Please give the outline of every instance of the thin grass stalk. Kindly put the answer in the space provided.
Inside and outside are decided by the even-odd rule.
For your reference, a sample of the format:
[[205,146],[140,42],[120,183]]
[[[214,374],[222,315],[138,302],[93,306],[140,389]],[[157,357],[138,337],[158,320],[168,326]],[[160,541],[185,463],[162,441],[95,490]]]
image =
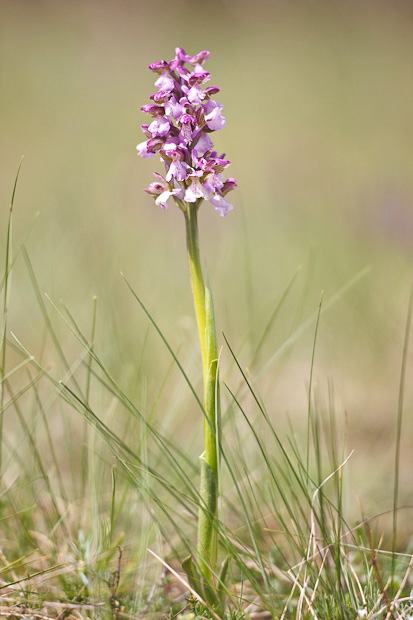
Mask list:
[[315,357],[316,346],[321,310],[323,300],[324,292],[322,292],[321,298],[319,304],[318,311],[315,328],[312,352],[312,356],[311,361],[309,382],[308,399],[307,422],[307,435],[306,458],[307,486],[307,492],[308,494],[310,459],[310,441],[311,419],[312,390],[313,380],[313,376]]
[[278,301],[272,313],[263,330],[260,338],[256,346],[249,364],[248,367],[251,368],[254,366],[258,359],[262,349],[275,322],[284,303],[287,298],[289,293],[292,288],[298,274],[301,268],[300,266],[294,274]]
[[4,295],[3,308],[3,315],[2,338],[1,347],[2,345],[1,364],[0,389],[0,472],[2,465],[2,455],[3,433],[4,404],[5,390],[6,366],[6,345],[7,323],[8,301],[9,263],[9,255],[11,239],[12,208],[10,210],[6,244],[5,277]]
[[400,449],[403,407],[404,401],[405,381],[408,351],[412,315],[413,309],[413,284],[410,291],[408,306],[404,338],[403,351],[400,378],[398,402],[398,406],[396,430],[395,465],[394,481],[393,504],[393,521],[392,544],[392,555],[391,578],[393,584],[395,569],[395,554],[397,542],[397,511],[399,484],[400,456]]
[[11,251],[12,229],[12,219],[14,202],[19,174],[23,160],[21,159],[16,175],[9,211],[7,230],[5,262],[4,283],[3,314],[3,319],[1,345],[0,390],[0,473],[2,466],[3,425],[4,413],[5,382],[6,372],[6,347],[7,327],[8,305],[9,288],[10,266]]
[[[85,418],[84,423],[82,445],[82,455],[81,478],[82,482],[81,487],[81,493],[80,495],[83,500],[84,506],[86,501],[87,472],[88,468],[88,440],[89,426]],[[93,357],[90,351],[87,363],[86,379],[85,398],[86,403],[89,403],[91,380],[92,375],[91,370],[93,362]],[[97,297],[93,296],[93,304],[92,321],[90,343],[90,350],[93,349],[95,341],[96,320],[97,312]]]

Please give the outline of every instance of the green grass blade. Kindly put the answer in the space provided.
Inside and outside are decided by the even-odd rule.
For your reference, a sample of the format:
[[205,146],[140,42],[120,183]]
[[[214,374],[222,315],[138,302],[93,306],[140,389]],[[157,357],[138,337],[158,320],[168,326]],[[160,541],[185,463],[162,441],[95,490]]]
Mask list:
[[4,412],[5,385],[6,367],[6,344],[7,330],[8,308],[10,269],[12,238],[12,219],[15,196],[19,175],[21,168],[23,159],[22,157],[16,175],[12,195],[7,226],[6,249],[5,258],[4,281],[3,314],[1,340],[1,356],[0,379],[0,472],[2,467],[3,424]]
[[413,308],[413,285],[412,285],[409,298],[406,321],[404,339],[399,389],[397,416],[396,431],[395,461],[394,472],[393,512],[392,551],[392,562],[391,573],[393,582],[395,570],[395,554],[397,542],[397,517],[398,503],[399,481],[400,459],[400,449],[403,409],[404,402],[405,384],[411,324]]

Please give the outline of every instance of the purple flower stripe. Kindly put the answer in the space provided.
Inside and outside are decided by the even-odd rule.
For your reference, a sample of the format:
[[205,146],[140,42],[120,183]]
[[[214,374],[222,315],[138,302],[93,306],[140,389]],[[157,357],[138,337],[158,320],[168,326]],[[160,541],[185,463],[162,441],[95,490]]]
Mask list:
[[225,119],[222,115],[223,106],[211,98],[220,90],[214,86],[203,87],[210,79],[210,73],[204,70],[202,65],[209,57],[209,52],[205,50],[193,56],[189,56],[182,48],[175,48],[175,58],[168,62],[164,60],[150,64],[149,69],[158,76],[155,82],[157,92],[149,96],[152,103],[143,105],[140,109],[151,116],[151,123],[140,125],[147,140],[137,145],[138,154],[144,158],[150,158],[159,153],[166,170],[165,176],[154,173],[157,180],[149,185],[144,191],[153,196],[157,205],[166,210],[168,198],[173,198],[180,208],[185,210],[185,203],[199,203],[203,200],[209,200],[219,215],[224,216],[234,207],[225,197],[228,192],[236,188],[236,181],[232,177],[224,181],[223,172],[231,163],[224,155],[219,156],[214,149],[210,134],[225,127]]

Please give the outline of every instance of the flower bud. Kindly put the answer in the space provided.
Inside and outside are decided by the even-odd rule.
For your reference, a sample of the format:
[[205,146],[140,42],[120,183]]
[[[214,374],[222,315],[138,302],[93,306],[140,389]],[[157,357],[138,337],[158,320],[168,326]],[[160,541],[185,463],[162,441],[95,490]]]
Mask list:
[[161,74],[164,72],[169,72],[170,70],[169,63],[164,60],[160,60],[162,61],[155,62],[150,64],[149,67],[150,70],[156,73]]

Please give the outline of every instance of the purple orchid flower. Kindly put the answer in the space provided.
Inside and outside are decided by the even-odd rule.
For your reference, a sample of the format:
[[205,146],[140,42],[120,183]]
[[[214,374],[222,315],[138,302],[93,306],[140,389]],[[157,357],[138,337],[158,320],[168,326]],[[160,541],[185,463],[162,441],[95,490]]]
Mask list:
[[155,172],[157,181],[150,184],[145,191],[155,198],[155,203],[166,210],[168,198],[173,198],[179,208],[185,211],[187,203],[196,203],[198,207],[203,200],[210,201],[219,215],[224,216],[234,207],[224,196],[236,187],[235,178],[224,180],[222,171],[230,165],[230,161],[215,153],[210,134],[225,127],[225,119],[222,115],[223,106],[211,98],[220,90],[214,86],[203,87],[210,79],[210,73],[203,68],[203,64],[209,57],[209,52],[205,50],[193,56],[188,56],[183,48],[175,48],[175,58],[168,62],[164,60],[150,64],[149,69],[157,75],[155,85],[158,91],[149,97],[153,103],[143,105],[140,109],[152,117],[150,124],[141,125],[146,140],[137,145],[138,154],[144,158],[151,158],[158,152],[166,168],[165,178]]

